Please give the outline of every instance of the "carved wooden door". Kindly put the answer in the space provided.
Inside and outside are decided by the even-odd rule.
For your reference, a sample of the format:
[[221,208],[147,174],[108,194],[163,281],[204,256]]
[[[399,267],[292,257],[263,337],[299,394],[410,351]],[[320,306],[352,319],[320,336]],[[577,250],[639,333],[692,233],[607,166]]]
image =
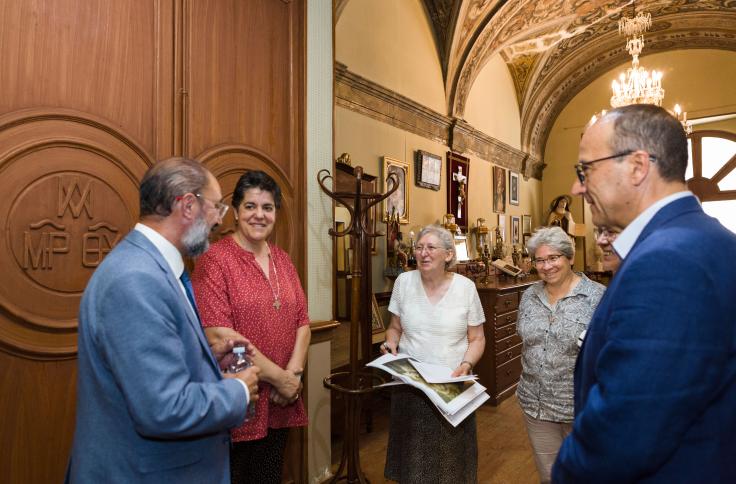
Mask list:
[[[0,0],[0,91],[0,220],[4,227],[0,241],[0,385],[0,466],[3,482],[60,482],[63,478],[74,428],[76,380],[76,318],[82,291],[95,268],[138,219],[138,181],[155,160],[179,154],[201,160],[220,178],[224,193],[229,194],[244,167],[257,167],[271,173],[282,186],[285,198],[275,240],[290,253],[300,273],[304,274],[304,142],[304,1],[289,1],[103,0],[46,0],[32,1]],[[303,471],[298,462],[292,466],[298,482]]]

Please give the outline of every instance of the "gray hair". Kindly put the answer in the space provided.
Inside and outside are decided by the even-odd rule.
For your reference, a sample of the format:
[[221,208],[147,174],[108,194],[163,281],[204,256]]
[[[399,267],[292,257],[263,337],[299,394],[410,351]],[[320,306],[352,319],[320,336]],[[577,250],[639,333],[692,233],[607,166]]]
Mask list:
[[687,137],[681,124],[678,120],[663,108],[648,104],[634,104],[614,109],[606,113],[602,118],[613,122],[613,137],[610,141],[610,147],[615,154],[630,151],[643,150],[656,158],[655,164],[661,177],[665,180],[684,182],[688,159]]
[[174,157],[159,162],[154,165],[145,173],[140,185],[140,217],[157,216],[166,217],[171,214],[173,205],[177,198],[188,193],[199,193],[208,183],[208,170],[198,162],[190,159],[179,157]]
[[446,269],[452,268],[457,263],[457,256],[455,248],[454,239],[453,235],[448,230],[441,226],[436,224],[432,224],[422,228],[417,237],[417,241],[421,240],[426,235],[435,235],[440,241],[443,248],[451,252],[452,256],[451,260],[444,265]]
[[532,257],[540,247],[546,245],[558,251],[569,259],[574,259],[575,250],[572,242],[569,236],[558,226],[542,227],[537,229],[527,243],[527,248]]

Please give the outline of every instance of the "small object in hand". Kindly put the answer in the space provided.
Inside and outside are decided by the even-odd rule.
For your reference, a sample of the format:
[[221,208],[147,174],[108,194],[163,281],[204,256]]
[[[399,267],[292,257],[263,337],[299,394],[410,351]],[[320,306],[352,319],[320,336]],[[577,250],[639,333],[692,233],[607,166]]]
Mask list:
[[390,351],[390,349],[387,342],[385,340],[382,344],[382,346],[386,351]]

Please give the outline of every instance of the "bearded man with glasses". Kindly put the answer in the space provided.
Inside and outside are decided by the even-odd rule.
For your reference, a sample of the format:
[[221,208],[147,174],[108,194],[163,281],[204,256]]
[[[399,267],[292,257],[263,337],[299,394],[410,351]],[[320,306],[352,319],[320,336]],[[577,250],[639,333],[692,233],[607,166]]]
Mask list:
[[684,178],[688,160],[687,140],[681,124],[665,110],[651,105],[630,105],[610,111],[587,129],[581,141],[573,193],[582,196],[590,206],[593,224],[621,232],[611,246],[623,260],[592,318],[575,369],[575,420],[572,432],[562,444],[551,478],[556,483],[579,482],[736,482],[736,364],[736,237],[715,219],[705,215],[697,199],[687,189]]

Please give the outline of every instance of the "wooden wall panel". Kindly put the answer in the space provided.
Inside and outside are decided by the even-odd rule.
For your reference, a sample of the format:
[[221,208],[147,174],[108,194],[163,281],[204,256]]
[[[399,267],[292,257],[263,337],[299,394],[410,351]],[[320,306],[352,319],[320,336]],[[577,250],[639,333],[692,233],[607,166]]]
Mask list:
[[[207,164],[220,179],[225,197],[231,196],[237,176],[245,168],[262,169],[274,177],[282,188],[284,203],[276,226],[275,242],[289,252],[302,277],[305,268],[304,223],[296,223],[305,212],[304,151],[304,60],[305,50],[303,1],[252,0],[247,2],[236,0],[221,0],[217,2],[191,1],[185,24],[185,91],[187,95],[184,119],[186,127],[185,152]],[[225,233],[233,228],[229,217],[221,230]]]
[[30,1],[4,0],[0,3],[0,46],[4,66],[0,71],[0,84],[3,94],[0,98],[0,114],[42,106],[50,108],[70,108],[108,120],[114,126],[123,127],[146,151],[152,151],[154,142],[156,57],[156,18],[158,1],[121,0],[112,2],[108,0],[48,0]]
[[[285,193],[275,241],[290,252],[299,272],[304,276],[305,260],[306,202],[304,165],[304,34],[305,6],[304,0],[83,0],[0,0],[0,150],[0,268],[0,396],[0,474],[4,483],[57,482],[63,480],[73,433],[76,383],[76,317],[81,294],[96,266],[138,219],[138,182],[153,161],[175,155],[195,156],[218,176],[228,197],[243,168],[262,168],[277,178]],[[305,479],[304,432],[298,432],[290,451],[289,471],[298,483]],[[227,219],[220,233],[232,231],[232,219]]]

